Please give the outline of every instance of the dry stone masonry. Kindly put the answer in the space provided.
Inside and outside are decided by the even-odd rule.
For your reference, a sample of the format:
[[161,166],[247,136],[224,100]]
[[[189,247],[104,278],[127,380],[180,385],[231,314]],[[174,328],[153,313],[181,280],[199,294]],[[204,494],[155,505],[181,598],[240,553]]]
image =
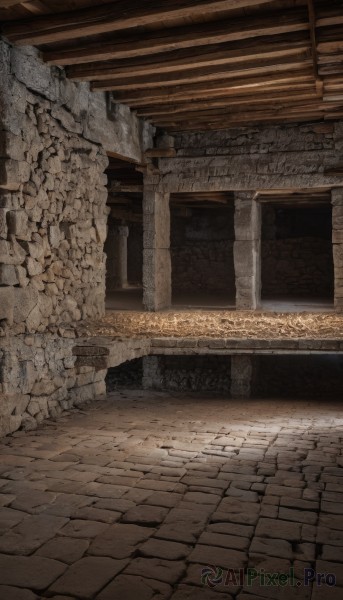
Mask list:
[[31,429],[48,416],[55,416],[81,402],[94,399],[104,394],[106,370],[87,365],[75,366],[75,332],[70,325],[89,318],[100,318],[104,313],[105,279],[105,263],[104,244],[107,233],[107,152],[119,152],[141,162],[143,148],[152,145],[152,129],[138,121],[127,108],[113,104],[104,94],[92,95],[87,84],[74,84],[66,79],[63,70],[50,68],[41,63],[34,49],[17,50],[2,42],[0,46],[0,72],[2,84],[0,103],[1,115],[0,138],[0,364],[1,375],[0,434],[12,432],[19,428]]

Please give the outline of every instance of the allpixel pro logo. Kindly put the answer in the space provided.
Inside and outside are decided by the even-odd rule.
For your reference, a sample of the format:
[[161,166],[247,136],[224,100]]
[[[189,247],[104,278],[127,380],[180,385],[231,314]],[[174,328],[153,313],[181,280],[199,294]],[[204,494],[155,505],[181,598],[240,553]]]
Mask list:
[[219,567],[208,566],[203,568],[201,574],[201,581],[203,585],[206,585],[211,588],[215,588],[218,585],[223,582],[223,570]]

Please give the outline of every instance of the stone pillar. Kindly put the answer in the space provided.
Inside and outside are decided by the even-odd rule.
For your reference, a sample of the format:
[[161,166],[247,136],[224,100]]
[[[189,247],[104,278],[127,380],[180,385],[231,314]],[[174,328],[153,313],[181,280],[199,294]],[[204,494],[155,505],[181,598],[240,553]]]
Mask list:
[[253,192],[235,192],[235,231],[234,254],[234,260],[236,283],[236,308],[239,310],[255,310],[258,306],[260,302],[261,290],[261,207],[259,203],[255,201]]
[[110,225],[108,234],[105,245],[105,251],[107,255],[106,265],[107,271],[106,277],[107,291],[113,291],[127,287],[127,263],[127,241],[129,233],[129,228],[126,226],[114,226]]
[[161,364],[161,357],[157,356],[147,356],[143,358],[143,372],[142,385],[143,389],[150,390],[163,390],[163,374]]
[[155,191],[152,186],[145,185],[143,201],[143,240],[144,244],[143,259],[143,301],[145,308],[149,311],[156,311],[170,307],[171,303],[171,268],[170,245],[170,217],[169,194]]
[[115,231],[115,238],[114,245],[115,243],[116,266],[116,279],[117,287],[121,289],[127,287],[128,281],[128,267],[127,248],[127,244],[129,233],[129,228],[126,226],[118,226]]
[[249,398],[251,395],[251,387],[253,370],[252,361],[252,355],[233,355],[231,358],[231,397],[236,399],[243,398]]
[[332,222],[333,232],[332,236],[333,248],[334,274],[334,299],[336,311],[343,312],[343,188],[338,188],[333,190],[332,191]]

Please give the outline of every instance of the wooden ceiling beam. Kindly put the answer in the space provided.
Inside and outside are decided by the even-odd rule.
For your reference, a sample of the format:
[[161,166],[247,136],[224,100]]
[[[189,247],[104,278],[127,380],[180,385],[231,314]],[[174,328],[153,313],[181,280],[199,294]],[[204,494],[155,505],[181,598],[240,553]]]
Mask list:
[[231,81],[224,79],[206,83],[192,84],[187,84],[173,87],[173,90],[162,88],[155,88],[143,90],[127,91],[117,91],[113,93],[114,101],[126,103],[131,106],[136,106],[143,105],[149,102],[157,104],[161,102],[171,102],[186,98],[191,99],[197,97],[203,98],[205,93],[211,97],[222,95],[233,95],[249,93],[266,93],[292,86],[314,85],[314,81],[312,69],[310,68],[292,75],[282,74],[271,77],[259,77],[243,78],[239,80]]
[[172,134],[176,134],[184,132],[197,132],[213,130],[219,130],[233,128],[243,128],[252,126],[265,125],[282,122],[282,124],[289,123],[293,123],[323,121],[323,112],[317,111],[312,113],[307,113],[302,115],[292,116],[288,116],[286,111],[284,115],[271,115],[262,117],[258,120],[254,119],[246,120],[240,120],[236,118],[234,120],[224,119],[213,122],[209,120],[207,123],[191,122],[176,123],[173,125],[168,124],[168,131]]
[[7,9],[21,4],[22,2],[22,0],[0,0],[0,8],[3,9]]
[[324,13],[317,16],[316,21],[316,27],[320,28],[338,25],[343,25],[343,19],[342,6],[330,9],[325,9]]
[[261,4],[271,4],[273,0],[196,0],[176,0],[162,3],[158,0],[147,0],[143,2],[135,0],[117,0],[116,2],[84,9],[43,16],[26,20],[6,23],[3,28],[3,33],[11,42],[22,45],[28,44],[35,45],[78,39],[83,37],[101,34],[172,21],[176,19],[195,18],[206,14],[210,17],[223,12]]
[[154,122],[160,125],[166,126],[170,123],[175,124],[178,119],[181,122],[189,121],[206,122],[206,120],[217,120],[226,119],[227,117],[239,120],[250,120],[252,117],[257,119],[262,116],[289,115],[300,115],[325,110],[319,100],[303,104],[297,104],[278,107],[279,106],[272,106],[261,108],[260,109],[253,106],[247,108],[243,110],[238,107],[234,110],[233,109],[211,110],[191,112],[181,116],[179,119],[173,115],[154,119]]
[[308,40],[302,33],[300,38],[298,33],[295,40],[293,36],[280,39],[275,44],[275,40],[261,44],[251,41],[243,45],[230,43],[218,45],[205,46],[202,48],[177,50],[172,52],[114,61],[104,61],[71,66],[67,70],[67,76],[72,79],[85,81],[119,79],[129,73],[134,76],[173,72],[184,69],[204,67],[222,64],[227,65],[232,64],[237,66],[241,63],[245,64],[254,63],[265,60],[280,59],[292,57],[300,57],[308,54],[312,48]]
[[212,123],[216,122],[220,123],[221,121],[240,122],[246,121],[250,122],[255,119],[258,120],[261,118],[278,117],[298,115],[303,115],[317,113],[321,113],[323,117],[323,109],[320,102],[310,104],[297,107],[274,108],[259,110],[254,109],[231,112],[232,111],[223,112],[219,114],[217,113],[202,115],[198,115],[192,118],[176,119],[161,119],[157,121],[160,126],[164,126],[180,124],[182,125],[188,122],[212,122]]
[[196,110],[202,110],[212,108],[230,107],[248,105],[267,105],[280,103],[286,105],[291,102],[298,101],[305,102],[316,98],[316,93],[313,88],[307,93],[300,92],[288,94],[288,89],[285,89],[283,93],[271,95],[267,93],[259,97],[252,95],[220,98],[219,100],[211,98],[207,100],[193,101],[177,104],[168,104],[161,106],[144,107],[137,109],[137,116],[156,118],[165,115],[175,115],[185,113]]
[[221,79],[233,80],[251,76],[251,77],[279,73],[285,73],[289,75],[291,72],[302,71],[307,67],[312,67],[312,60],[305,53],[297,62],[293,56],[278,62],[275,60],[261,61],[259,66],[242,68],[242,65],[233,66],[228,69],[221,65],[213,65],[212,67],[198,68],[194,64],[194,68],[174,74],[168,74],[154,75],[142,77],[129,76],[122,79],[106,81],[96,81],[92,82],[91,87],[92,91],[118,91],[147,89],[155,87],[157,88],[202,82],[209,82]]
[[314,0],[307,0],[308,11],[309,15],[310,32],[312,51],[312,55],[314,75],[316,80],[320,79],[319,78],[318,67],[318,54],[317,50],[316,27],[316,17],[314,5]]
[[296,11],[292,10],[281,13],[274,13],[251,19],[233,19],[210,23],[189,25],[170,29],[161,29],[144,33],[128,34],[116,37],[115,41],[108,42],[84,43],[77,47],[50,50],[43,53],[43,58],[48,64],[69,65],[101,61],[124,59],[173,51],[182,49],[229,42],[238,42],[244,46],[244,40],[308,31],[309,25],[306,10]]

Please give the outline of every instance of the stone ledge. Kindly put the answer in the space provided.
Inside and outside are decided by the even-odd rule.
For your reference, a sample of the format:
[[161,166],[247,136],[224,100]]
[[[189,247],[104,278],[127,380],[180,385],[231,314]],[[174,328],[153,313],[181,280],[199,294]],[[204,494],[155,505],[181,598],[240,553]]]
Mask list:
[[202,355],[247,355],[251,354],[258,355],[285,355],[296,354],[300,355],[317,354],[343,354],[343,342],[339,340],[312,340],[308,339],[280,340],[270,340],[226,338],[221,339],[211,338],[149,338],[104,338],[88,339],[73,349],[73,353],[78,356],[77,366],[86,365],[96,367],[100,360],[102,368],[112,368],[132,359],[146,356],[171,355],[187,356]]

